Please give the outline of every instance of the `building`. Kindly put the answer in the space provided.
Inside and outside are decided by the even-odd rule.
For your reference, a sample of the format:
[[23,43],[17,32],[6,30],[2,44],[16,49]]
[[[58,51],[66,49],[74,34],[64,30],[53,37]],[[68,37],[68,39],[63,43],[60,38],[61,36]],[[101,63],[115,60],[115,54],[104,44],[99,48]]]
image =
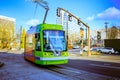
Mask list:
[[[104,39],[106,39],[106,34],[105,29],[100,29],[96,30],[91,30],[91,45],[104,46]],[[98,36],[97,32],[100,32],[100,39],[98,41]]]
[[[91,31],[91,45],[94,45],[100,43],[103,47],[104,45],[104,40],[107,39],[120,39],[120,31],[119,27],[117,27],[113,26],[113,27],[107,29],[107,33],[106,34],[106,29],[92,30]],[[97,34],[98,30],[100,32],[100,36],[101,36],[100,42],[98,42],[97,38]]]

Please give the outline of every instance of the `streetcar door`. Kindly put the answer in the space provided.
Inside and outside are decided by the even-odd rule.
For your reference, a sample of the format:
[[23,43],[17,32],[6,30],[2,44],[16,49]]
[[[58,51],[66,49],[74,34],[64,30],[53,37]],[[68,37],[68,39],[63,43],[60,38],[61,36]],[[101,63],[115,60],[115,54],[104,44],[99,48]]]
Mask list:
[[36,45],[36,51],[41,51],[41,47],[40,38],[40,33],[35,33]]

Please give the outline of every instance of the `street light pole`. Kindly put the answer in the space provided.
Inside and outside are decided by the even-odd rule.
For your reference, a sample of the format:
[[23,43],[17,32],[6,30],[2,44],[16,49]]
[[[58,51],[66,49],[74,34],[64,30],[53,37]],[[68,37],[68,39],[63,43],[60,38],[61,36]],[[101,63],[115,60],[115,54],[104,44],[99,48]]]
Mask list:
[[86,29],[86,40],[87,38],[87,27]]
[[108,28],[108,22],[105,22],[105,26],[106,38],[107,40],[108,36],[107,30]]

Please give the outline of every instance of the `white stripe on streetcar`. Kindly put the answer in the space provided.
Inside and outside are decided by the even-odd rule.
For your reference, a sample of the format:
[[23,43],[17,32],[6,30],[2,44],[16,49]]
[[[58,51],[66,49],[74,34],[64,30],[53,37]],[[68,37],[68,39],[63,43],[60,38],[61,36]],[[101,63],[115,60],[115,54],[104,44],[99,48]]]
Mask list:
[[69,57],[59,57],[47,58],[40,57],[40,60],[62,60],[69,59]]

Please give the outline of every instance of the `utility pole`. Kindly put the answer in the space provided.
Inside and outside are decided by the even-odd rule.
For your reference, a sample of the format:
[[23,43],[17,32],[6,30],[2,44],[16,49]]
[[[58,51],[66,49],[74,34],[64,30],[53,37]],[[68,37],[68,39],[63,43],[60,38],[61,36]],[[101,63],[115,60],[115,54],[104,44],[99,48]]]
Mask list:
[[87,40],[88,44],[88,56],[91,56],[90,49],[90,27],[88,25],[88,42]]
[[20,26],[20,41],[19,50],[21,50],[22,38],[22,26]]
[[103,23],[105,24],[105,28],[106,36],[106,40],[108,37],[108,31],[107,33],[108,29],[107,31],[108,27],[108,22]]
[[81,42],[81,46],[83,50],[83,46],[84,38],[84,29],[82,28],[80,28],[80,32]]

